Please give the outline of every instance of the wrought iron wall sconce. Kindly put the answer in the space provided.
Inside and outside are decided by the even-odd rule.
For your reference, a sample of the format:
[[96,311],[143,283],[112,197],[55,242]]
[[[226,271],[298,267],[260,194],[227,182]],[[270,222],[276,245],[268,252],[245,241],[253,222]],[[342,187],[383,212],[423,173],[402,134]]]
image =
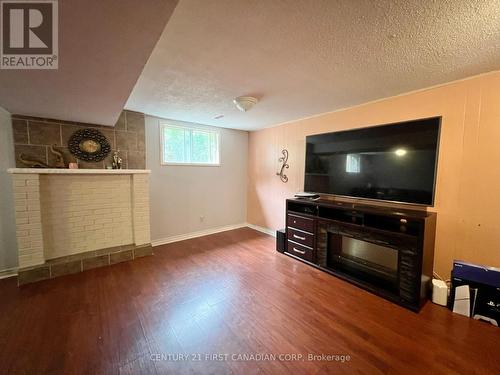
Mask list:
[[281,181],[284,183],[288,182],[288,177],[284,173],[284,168],[288,169],[289,165],[287,164],[288,158],[288,151],[284,148],[281,152],[283,156],[278,159],[278,162],[281,164],[279,168],[279,172],[275,174],[280,177]]

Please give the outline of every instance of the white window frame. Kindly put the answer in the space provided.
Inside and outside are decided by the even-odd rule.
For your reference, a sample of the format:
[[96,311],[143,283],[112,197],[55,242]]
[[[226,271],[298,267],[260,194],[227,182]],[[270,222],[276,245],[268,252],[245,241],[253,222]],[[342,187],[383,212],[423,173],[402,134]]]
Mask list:
[[[221,167],[221,138],[220,131],[203,127],[177,125],[166,122],[159,122],[160,140],[160,164],[163,166],[196,166],[217,167]],[[164,128],[173,128],[186,129],[192,131],[200,131],[209,133],[213,133],[216,135],[217,145],[218,159],[218,163],[210,163],[188,162],[190,163],[182,162],[164,162]]]

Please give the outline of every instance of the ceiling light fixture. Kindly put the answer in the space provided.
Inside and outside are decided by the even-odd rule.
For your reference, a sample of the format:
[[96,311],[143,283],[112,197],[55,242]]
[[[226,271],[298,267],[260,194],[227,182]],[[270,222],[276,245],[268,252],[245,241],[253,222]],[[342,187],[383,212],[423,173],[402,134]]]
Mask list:
[[258,99],[254,97],[250,96],[241,96],[234,99],[233,98],[233,102],[240,111],[245,112],[251,109],[258,101]]
[[407,151],[408,150],[402,149],[397,149],[395,152],[396,155],[398,156],[402,156],[406,155]]

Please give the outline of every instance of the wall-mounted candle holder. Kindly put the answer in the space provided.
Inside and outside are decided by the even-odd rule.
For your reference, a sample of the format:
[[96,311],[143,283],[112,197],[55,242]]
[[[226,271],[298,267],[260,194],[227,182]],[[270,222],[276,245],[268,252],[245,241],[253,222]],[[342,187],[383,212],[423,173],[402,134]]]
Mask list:
[[288,169],[289,165],[287,164],[288,158],[288,152],[285,148],[281,152],[283,156],[278,159],[278,161],[281,165],[280,164],[279,171],[275,174],[280,177],[281,181],[284,183],[288,182],[288,177],[284,173],[284,168]]

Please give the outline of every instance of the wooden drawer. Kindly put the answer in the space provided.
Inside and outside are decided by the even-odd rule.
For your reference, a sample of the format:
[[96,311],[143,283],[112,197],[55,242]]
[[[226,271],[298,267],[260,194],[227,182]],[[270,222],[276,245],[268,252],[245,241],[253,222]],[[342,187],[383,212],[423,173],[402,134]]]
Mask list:
[[312,234],[308,233],[299,231],[291,228],[287,228],[287,239],[289,239],[300,244],[313,248],[314,248],[315,242],[314,244],[315,236]]
[[287,247],[287,252],[308,261],[312,262],[314,261],[313,256],[313,249],[310,248],[299,244],[292,241],[288,240]]
[[312,233],[314,233],[314,226],[315,222],[314,219],[307,218],[305,217],[288,214],[287,217],[287,226],[290,227],[306,231]]

